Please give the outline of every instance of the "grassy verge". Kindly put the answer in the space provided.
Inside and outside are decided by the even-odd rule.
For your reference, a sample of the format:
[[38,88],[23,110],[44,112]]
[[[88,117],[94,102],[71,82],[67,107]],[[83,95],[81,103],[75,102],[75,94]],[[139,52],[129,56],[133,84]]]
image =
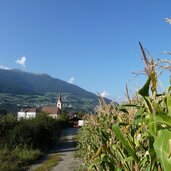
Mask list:
[[52,167],[56,166],[59,162],[60,161],[62,160],[60,156],[60,154],[55,154],[50,156],[49,156],[47,160],[43,162],[41,166],[35,169],[34,171],[49,171]]
[[27,170],[27,165],[28,165],[39,158],[43,154],[39,151],[41,150],[35,150],[29,149],[31,150],[25,149],[21,149],[17,148],[13,150],[12,151],[7,149],[1,149],[0,152],[0,171],[23,171]]

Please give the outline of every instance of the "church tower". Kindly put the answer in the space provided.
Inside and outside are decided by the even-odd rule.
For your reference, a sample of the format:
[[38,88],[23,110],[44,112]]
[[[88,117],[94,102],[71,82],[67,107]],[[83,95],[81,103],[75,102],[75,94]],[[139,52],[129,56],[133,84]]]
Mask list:
[[57,109],[58,107],[61,111],[62,108],[62,105],[61,94],[59,92],[59,96],[57,100]]

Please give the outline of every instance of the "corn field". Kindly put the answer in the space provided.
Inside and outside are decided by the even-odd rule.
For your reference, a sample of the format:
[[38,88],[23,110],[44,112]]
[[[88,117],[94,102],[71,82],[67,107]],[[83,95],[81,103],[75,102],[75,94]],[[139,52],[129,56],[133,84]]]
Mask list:
[[96,110],[96,114],[87,116],[85,125],[81,129],[79,137],[79,144],[80,148],[79,153],[83,161],[83,165],[86,170],[93,171],[171,171],[171,99],[171,84],[165,93],[159,94],[157,92],[157,79],[156,68],[157,66],[149,52],[150,61],[147,57],[143,47],[139,42],[145,64],[145,72],[147,76],[147,80],[143,87],[138,92],[136,100],[128,99],[128,103],[119,105],[111,104],[106,104],[102,98],[100,99],[100,103]]

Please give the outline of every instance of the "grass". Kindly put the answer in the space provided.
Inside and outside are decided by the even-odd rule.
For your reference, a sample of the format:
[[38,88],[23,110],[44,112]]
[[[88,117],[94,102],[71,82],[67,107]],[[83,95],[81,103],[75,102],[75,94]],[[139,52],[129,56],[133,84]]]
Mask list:
[[32,163],[36,160],[41,156],[44,154],[39,150],[27,149],[21,149],[17,148],[13,150],[6,149],[4,148],[5,149],[0,149],[0,171],[21,171],[26,170],[28,165]]
[[42,163],[43,164],[34,170],[35,171],[47,171],[51,170],[52,167],[56,166],[59,162],[60,161],[62,160],[59,154],[54,154],[50,156],[49,156],[47,160]]
[[73,171],[88,171],[87,168],[79,167],[81,168],[77,168],[76,170]]
[[32,163],[36,160],[42,156],[43,156],[43,154],[40,150],[36,149],[38,150],[34,150],[30,149],[31,150],[25,149],[20,150],[22,149],[15,149],[14,151],[13,149],[13,154],[18,157],[23,164],[23,165],[27,165]]

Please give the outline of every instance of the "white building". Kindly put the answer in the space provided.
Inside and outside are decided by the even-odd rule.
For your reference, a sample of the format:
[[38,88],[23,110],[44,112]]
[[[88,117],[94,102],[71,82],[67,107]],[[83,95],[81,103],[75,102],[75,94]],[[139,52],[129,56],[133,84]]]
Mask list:
[[36,116],[36,108],[29,108],[25,109],[23,111],[23,109],[20,111],[19,111],[17,116],[18,120],[23,119],[35,118]]

